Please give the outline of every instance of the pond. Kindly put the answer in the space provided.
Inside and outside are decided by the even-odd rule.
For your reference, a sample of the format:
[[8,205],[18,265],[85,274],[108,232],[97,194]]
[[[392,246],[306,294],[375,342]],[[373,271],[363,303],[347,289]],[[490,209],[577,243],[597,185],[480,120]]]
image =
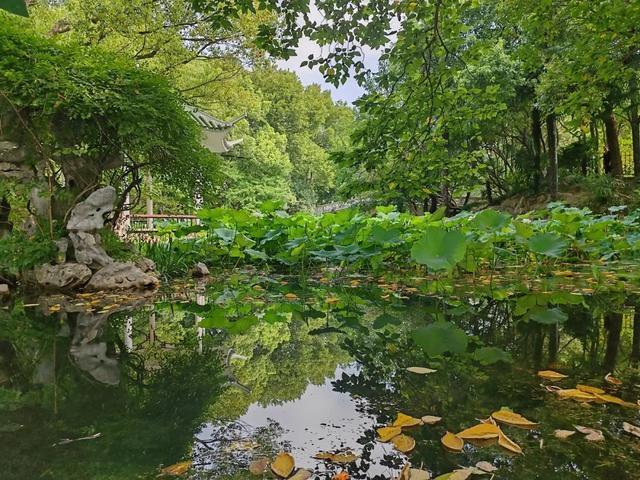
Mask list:
[[[161,468],[191,460],[185,479],[248,479],[250,461],[287,451],[317,479],[329,479],[344,469],[352,479],[394,479],[407,462],[436,476],[486,460],[495,466],[494,479],[640,479],[640,439],[623,430],[623,422],[639,425],[640,371],[640,315],[636,287],[611,280],[595,284],[591,276],[565,271],[533,281],[520,279],[516,271],[491,278],[478,276],[454,283],[416,278],[337,277],[336,271],[303,279],[247,271],[228,274],[206,283],[180,283],[153,294],[100,294],[25,296],[6,305],[0,315],[0,477],[4,479],[155,479]],[[440,441],[447,431],[460,432],[505,407],[538,424],[526,430],[502,424],[501,428],[524,452],[516,455],[492,441],[466,441],[462,452],[448,451]],[[441,417],[440,422],[403,429],[417,444],[406,454],[377,439],[376,429],[392,423],[399,412],[418,418],[429,415]],[[611,401],[579,401],[560,398],[554,385],[568,391],[581,384],[604,389]],[[590,441],[579,431],[564,440],[554,436],[555,430],[575,430],[575,424],[603,431],[604,441]],[[320,452],[354,452],[358,459],[342,465],[312,458]],[[551,382],[536,375],[539,370],[561,371],[567,378]],[[409,372],[408,367],[426,367],[436,371],[426,374]],[[604,380],[608,372],[621,381],[619,386]]]

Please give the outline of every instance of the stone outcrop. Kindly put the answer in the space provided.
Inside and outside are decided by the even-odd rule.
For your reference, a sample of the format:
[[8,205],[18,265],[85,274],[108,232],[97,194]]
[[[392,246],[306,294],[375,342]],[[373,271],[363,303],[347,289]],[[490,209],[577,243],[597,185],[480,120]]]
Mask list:
[[[116,200],[116,190],[112,187],[104,187],[90,194],[87,199],[77,204],[71,211],[67,225],[68,237],[57,241],[58,252],[57,265],[44,265],[34,272],[35,282],[42,287],[52,289],[71,289],[84,287],[90,290],[144,289],[155,288],[160,284],[158,278],[151,273],[155,270],[155,262],[143,258],[135,264],[130,262],[115,262],[103,248],[98,231],[104,227],[105,222],[114,211],[114,204]],[[69,243],[73,246],[73,255],[76,263],[63,263],[67,260]],[[33,195],[37,197],[37,191]]]
[[197,262],[193,267],[191,271],[192,276],[197,277],[202,277],[209,276],[210,272],[207,266],[202,262]]
[[144,272],[132,262],[113,262],[100,269],[93,275],[86,288],[90,290],[107,290],[130,289],[140,289],[155,288],[159,285],[159,281],[157,277],[149,273]]
[[34,273],[36,283],[41,287],[48,289],[74,289],[82,287],[89,281],[92,275],[92,271],[85,265],[77,263],[67,263],[59,265],[44,265],[36,269]]
[[75,254],[75,258],[78,263],[85,264],[94,269],[101,268],[114,261],[105,251],[101,244],[101,239],[99,234],[80,231],[76,232],[70,231],[69,237],[73,245]]
[[0,177],[11,178],[21,180],[26,180],[32,178],[34,175],[34,170],[24,162],[26,155],[25,150],[17,144],[7,141],[0,141]]
[[87,197],[87,199],[77,204],[72,210],[67,226],[67,230],[72,231],[92,232],[103,228],[106,219],[114,210],[114,205],[117,197],[115,188],[108,186],[95,191]]

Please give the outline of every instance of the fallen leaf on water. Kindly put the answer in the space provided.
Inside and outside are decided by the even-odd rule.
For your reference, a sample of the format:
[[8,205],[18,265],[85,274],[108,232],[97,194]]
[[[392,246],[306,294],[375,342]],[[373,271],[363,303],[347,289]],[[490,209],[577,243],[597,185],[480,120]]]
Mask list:
[[612,385],[616,386],[620,386],[624,383],[623,382],[615,377],[613,377],[611,373],[608,373],[604,378],[606,382]]
[[462,451],[464,445],[464,441],[459,437],[451,432],[447,432],[441,439],[441,443],[450,450],[458,452]]
[[191,460],[180,462],[164,468],[161,471],[162,474],[167,475],[180,476],[187,472],[190,468],[192,464]]
[[523,454],[521,447],[509,438],[501,431],[498,440],[498,444],[502,447],[516,454]]
[[427,415],[420,418],[424,425],[433,425],[441,421],[441,417]]
[[554,435],[555,437],[563,440],[575,434],[576,432],[572,430],[563,430],[559,429],[554,431]]
[[419,425],[421,424],[421,420],[410,416],[400,412],[397,416],[396,420],[393,422],[392,426],[399,427],[409,427]]
[[613,403],[621,406],[628,407],[637,408],[635,404],[625,401],[618,397],[608,394],[595,394],[596,400],[600,403]]
[[589,386],[590,385],[585,385],[577,384],[576,389],[587,393],[596,394],[604,394],[605,392],[604,390],[597,387]]
[[344,471],[342,471],[334,476],[332,479],[333,480],[349,480],[349,478],[350,478],[348,473]]
[[406,370],[412,373],[421,374],[428,374],[437,372],[437,370],[432,369],[424,367],[408,367]]
[[286,478],[291,474],[295,467],[295,460],[290,454],[286,452],[282,452],[277,455],[271,464],[271,470],[277,475],[281,477]]
[[346,452],[335,453],[327,452],[320,452],[316,454],[313,458],[321,460],[325,460],[334,463],[342,464],[354,462],[359,456],[349,451]]
[[640,427],[638,427],[634,425],[627,422],[623,422],[622,426],[624,431],[633,435],[639,438],[640,438]]
[[536,374],[542,378],[549,380],[560,380],[566,378],[568,378],[568,376],[551,370],[545,370],[541,371],[538,371]]
[[580,402],[591,402],[597,400],[596,395],[592,394],[575,389],[563,389],[555,391],[561,399],[571,399]]
[[456,434],[456,436],[464,440],[483,439],[488,439],[497,438],[500,433],[500,429],[495,425],[488,423],[482,423],[469,428],[468,428]]
[[494,465],[486,461],[481,461],[475,464],[476,468],[477,468],[485,472],[490,473],[495,471],[498,469]]
[[467,479],[474,473],[472,469],[466,468],[462,468],[464,469],[458,469],[453,471],[448,478],[450,480],[465,480]]
[[249,470],[251,474],[256,475],[262,475],[267,471],[268,467],[268,459],[263,457],[258,459],[253,460],[249,465]]
[[406,463],[403,467],[399,475],[395,480],[410,480],[410,472],[411,468],[410,467],[410,463]]
[[492,413],[491,415],[496,421],[513,426],[524,428],[532,428],[538,425],[538,424],[527,419],[521,415],[511,411],[503,409]]
[[401,434],[401,427],[393,426],[388,427],[382,427],[377,429],[378,441],[383,442],[387,442],[396,436]]
[[604,441],[604,436],[602,431],[595,429],[578,425],[574,425],[574,428],[581,433],[585,435],[585,439],[589,441]]
[[407,453],[414,449],[416,444],[415,440],[411,437],[407,435],[402,434],[392,438],[391,442],[397,450],[403,453]]
[[410,469],[409,474],[408,480],[430,480],[431,476],[429,472],[424,470],[418,469],[412,469],[414,468]]
[[289,479],[287,480],[306,480],[310,479],[313,475],[311,472],[305,469],[299,469],[293,476],[289,477]]

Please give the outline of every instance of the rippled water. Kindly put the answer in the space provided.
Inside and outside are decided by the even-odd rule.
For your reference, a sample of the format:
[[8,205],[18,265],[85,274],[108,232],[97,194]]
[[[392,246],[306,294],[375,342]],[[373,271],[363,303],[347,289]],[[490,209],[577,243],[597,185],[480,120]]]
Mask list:
[[[297,463],[324,480],[345,468],[353,479],[391,479],[407,461],[437,476],[482,460],[496,465],[495,479],[640,479],[640,440],[622,431],[623,420],[640,426],[639,409],[609,404],[582,404],[560,399],[543,388],[535,371],[551,367],[570,376],[558,385],[569,389],[580,383],[604,387],[631,404],[640,398],[640,312],[632,285],[608,285],[607,292],[580,277],[524,284],[511,278],[499,283],[477,278],[456,287],[416,280],[407,288],[388,280],[350,278],[334,283],[319,277],[301,285],[291,278],[255,276],[246,273],[199,285],[176,285],[156,295],[49,296],[24,298],[7,305],[0,316],[0,479],[119,479],[156,478],[161,467],[191,459],[194,465],[184,478],[211,479],[250,479],[247,467],[250,460],[290,450]],[[523,448],[525,455],[513,455],[496,445],[482,447],[467,443],[461,454],[444,451],[439,440],[447,430],[458,432],[505,406],[540,424],[530,431],[505,426],[505,432]],[[439,425],[414,427],[405,433],[416,439],[416,449],[406,455],[375,439],[375,429],[393,421],[399,411],[413,416],[434,415],[444,418]],[[433,355],[416,334],[435,321],[449,321],[467,334],[464,351]],[[605,442],[588,443],[580,433],[564,441],[553,437],[554,429],[571,429],[577,424],[603,430]],[[350,449],[360,458],[344,468],[312,459],[317,452]],[[438,371],[423,377],[406,371],[408,366],[428,366]],[[624,384],[614,391],[602,378],[612,371]],[[477,355],[485,347],[500,347],[489,358]]]

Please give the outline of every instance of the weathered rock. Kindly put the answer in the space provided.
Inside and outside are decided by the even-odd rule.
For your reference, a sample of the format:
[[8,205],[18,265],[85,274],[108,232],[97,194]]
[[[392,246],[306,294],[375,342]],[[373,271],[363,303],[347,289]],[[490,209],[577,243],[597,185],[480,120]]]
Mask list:
[[159,284],[159,280],[153,275],[144,272],[138,267],[131,262],[114,262],[107,265],[95,273],[87,285],[87,289],[96,290],[139,289],[156,288]]
[[29,197],[29,202],[30,210],[37,216],[41,218],[47,218],[49,214],[51,207],[51,203],[49,194],[42,191],[39,188],[35,187],[31,191]]
[[105,222],[106,216],[113,212],[116,199],[116,191],[113,187],[109,186],[95,191],[85,200],[79,203],[73,208],[66,228],[71,231],[93,232],[103,227]]
[[65,237],[58,239],[54,242],[57,248],[58,252],[56,258],[56,264],[62,264],[66,262],[67,252],[69,244],[69,239]]
[[138,259],[135,263],[136,266],[146,273],[149,272],[155,272],[156,268],[155,262],[154,262],[150,259],[149,259],[145,257]]
[[90,280],[92,273],[90,269],[85,265],[76,263],[67,263],[60,265],[43,265],[35,270],[35,279],[38,285],[45,288],[62,289],[71,289],[81,287]]
[[23,162],[26,157],[26,151],[17,144],[13,142],[7,141],[0,141],[0,162],[11,163],[19,163]]
[[204,277],[210,275],[210,272],[207,266],[202,262],[197,262],[193,267],[191,271],[193,277]]
[[78,367],[89,374],[98,382],[109,385],[118,385],[120,380],[118,363],[116,359],[107,356],[107,345],[104,341],[99,343],[90,343],[75,345],[70,348],[70,354]]
[[70,230],[69,237],[73,245],[75,258],[78,263],[85,264],[95,269],[103,267],[113,262],[113,260],[105,251],[101,244],[101,239],[99,235],[81,231],[74,232]]
[[8,284],[6,284],[2,283],[1,285],[0,283],[0,297],[9,295],[10,293],[10,289]]

